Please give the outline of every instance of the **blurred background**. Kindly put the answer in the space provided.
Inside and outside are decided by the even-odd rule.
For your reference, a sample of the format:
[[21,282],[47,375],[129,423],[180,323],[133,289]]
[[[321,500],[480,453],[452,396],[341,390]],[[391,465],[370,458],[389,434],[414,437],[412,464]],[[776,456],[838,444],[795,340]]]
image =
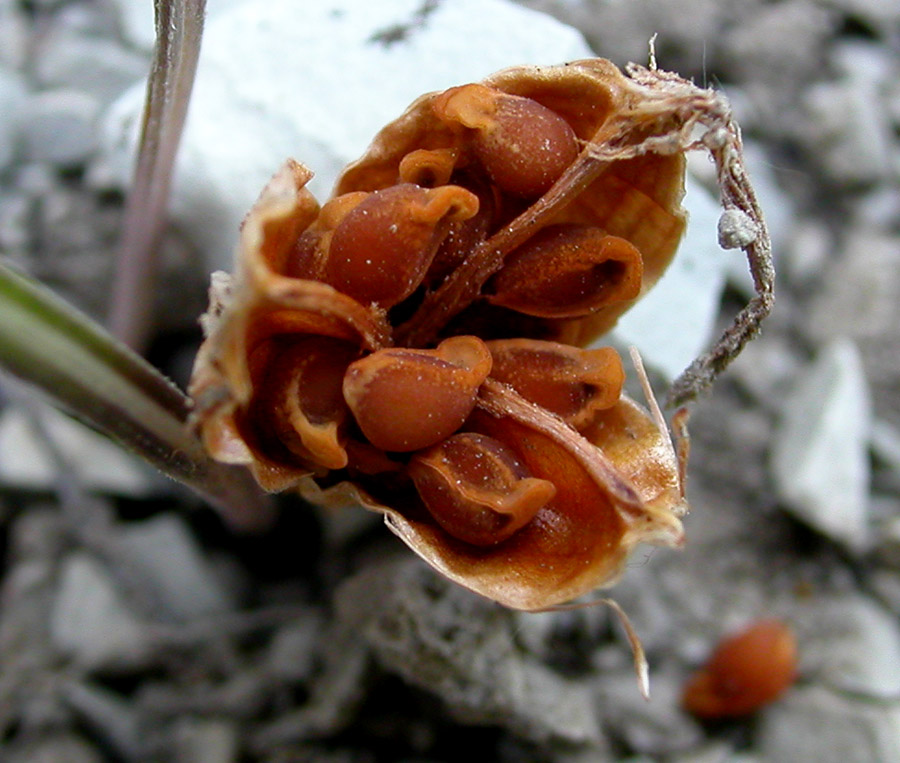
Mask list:
[[[670,761],[900,761],[900,16],[898,0],[562,0],[516,4],[499,0],[393,0],[384,3],[211,0],[195,93],[178,168],[149,358],[183,386],[189,373],[211,270],[230,269],[237,224],[266,181],[288,155],[312,166],[321,200],[341,166],[361,153],[374,132],[421,92],[477,79],[509,64],[556,63],[590,55],[646,63],[652,36],[659,66],[726,94],[742,127],[750,173],[771,229],[779,275],[776,308],[757,339],[694,408],[685,549],[639,549],[612,595],[629,613],[648,653],[652,701],[637,692],[628,643],[604,607],[532,615],[507,611],[436,577],[365,511],[327,512],[283,496],[278,525],[262,535],[235,535],[211,509],[47,407],[6,374],[0,380],[0,759],[12,761],[314,761],[323,763],[440,762],[472,757],[505,762]],[[105,317],[154,33],[150,0],[0,0],[0,257],[32,274],[97,319]],[[665,280],[648,315],[614,339],[640,343],[661,398],[673,372],[671,328],[688,349],[708,346],[752,294],[740,254],[717,249],[712,164],[700,154],[692,158],[688,206],[693,222],[676,287],[682,298],[673,312]],[[782,697],[751,715],[711,723],[682,709],[682,688],[723,636],[771,616],[788,623],[798,640],[799,677]]]

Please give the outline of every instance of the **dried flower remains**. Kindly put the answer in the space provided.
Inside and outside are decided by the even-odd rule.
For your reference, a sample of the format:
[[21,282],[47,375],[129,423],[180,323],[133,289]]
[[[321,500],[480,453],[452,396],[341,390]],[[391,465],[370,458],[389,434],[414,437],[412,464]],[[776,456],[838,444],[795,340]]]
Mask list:
[[742,171],[738,133],[721,98],[671,75],[634,66],[627,77],[608,61],[596,59],[555,67],[521,67],[503,71],[482,82],[423,96],[378,134],[365,155],[341,174],[333,197],[320,207],[305,187],[312,173],[289,160],[266,187],[242,226],[236,275],[217,274],[190,391],[195,403],[194,422],[215,459],[247,465],[266,490],[298,489],[310,499],[335,505],[355,503],[383,513],[388,526],[433,567],[460,584],[511,607],[533,610],[555,605],[616,581],[632,548],[639,542],[676,546],[684,539],[680,518],[686,509],[679,461],[660,413],[650,413],[623,393],[624,369],[612,348],[586,348],[655,283],[674,256],[686,222],[681,205],[686,149],[705,145],[717,162],[726,209],[738,210],[757,226],[754,240],[744,241],[761,294],[714,350],[695,364],[676,397],[686,400],[704,386],[752,334],[772,298],[765,229]]

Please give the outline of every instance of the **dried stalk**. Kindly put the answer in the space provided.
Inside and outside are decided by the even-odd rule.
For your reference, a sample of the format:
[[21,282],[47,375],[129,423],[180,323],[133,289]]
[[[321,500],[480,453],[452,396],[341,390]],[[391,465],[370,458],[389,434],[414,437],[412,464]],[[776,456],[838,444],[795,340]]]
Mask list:
[[140,143],[133,184],[127,200],[119,249],[110,318],[111,329],[117,337],[133,348],[141,350],[146,342],[151,326],[154,294],[173,168],[190,100],[200,49],[206,0],[155,0],[156,40],[154,60],[148,83]]

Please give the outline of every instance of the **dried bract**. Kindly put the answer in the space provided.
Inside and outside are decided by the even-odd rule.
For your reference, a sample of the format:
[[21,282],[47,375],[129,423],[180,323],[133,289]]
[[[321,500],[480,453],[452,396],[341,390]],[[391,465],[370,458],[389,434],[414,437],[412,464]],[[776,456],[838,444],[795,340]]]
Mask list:
[[[311,499],[335,505],[352,501],[384,514],[389,527],[433,567],[464,586],[514,608],[542,609],[616,582],[631,549],[640,542],[676,546],[682,542],[683,470],[657,407],[650,413],[623,394],[624,368],[614,349],[581,349],[604,332],[658,279],[674,255],[686,222],[682,208],[684,157],[699,127],[726,133],[713,151],[724,178],[735,178],[740,167],[739,140],[720,98],[668,74],[634,68],[629,77],[599,58],[558,67],[506,69],[484,81],[421,97],[378,134],[366,154],[341,174],[333,198],[320,208],[305,187],[311,173],[290,160],[266,187],[242,226],[236,276],[217,276],[190,390],[196,405],[194,422],[214,458],[248,465],[266,490],[298,489]],[[725,201],[755,219],[752,191],[735,181],[725,192]],[[751,330],[738,325],[726,355],[743,342]],[[703,387],[710,375],[700,371],[692,389]]]

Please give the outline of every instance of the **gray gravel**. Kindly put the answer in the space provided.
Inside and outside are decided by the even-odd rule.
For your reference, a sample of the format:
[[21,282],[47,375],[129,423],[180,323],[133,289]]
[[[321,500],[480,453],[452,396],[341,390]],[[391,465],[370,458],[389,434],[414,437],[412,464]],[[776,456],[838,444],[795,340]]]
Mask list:
[[[680,552],[640,550],[613,595],[633,618],[651,661],[652,702],[639,698],[619,624],[602,608],[534,615],[508,612],[438,578],[414,559],[369,515],[337,516],[286,501],[278,527],[263,537],[233,537],[210,510],[139,475],[127,490],[67,468],[53,426],[29,434],[49,468],[27,484],[0,473],[0,759],[14,761],[273,761],[344,762],[494,760],[507,763],[613,761],[900,762],[900,138],[900,4],[881,0],[535,0],[526,4],[578,27],[597,52],[620,63],[644,59],[653,33],[660,66],[724,88],[739,115],[761,201],[772,225],[780,274],[777,309],[759,338],[694,412],[687,546]],[[0,0],[0,255],[35,274],[95,316],[105,315],[123,190],[100,131],[114,103],[147,70],[151,37],[149,0]],[[765,615],[791,622],[799,640],[800,678],[786,695],[753,718],[716,725],[699,724],[680,707],[682,685],[723,635]],[[177,375],[196,340],[193,323],[203,306],[209,253],[194,250],[198,231],[171,229],[165,243],[165,275],[159,290],[160,362]],[[0,421],[31,416],[15,388],[0,376]],[[720,325],[731,318],[748,283],[736,273],[720,301]],[[247,4],[231,0],[212,9],[210,23]],[[73,436],[85,461],[99,458],[88,437]],[[725,219],[725,238],[749,235],[740,220]],[[0,462],[23,444],[7,433]],[[221,210],[200,205],[191,212],[214,222]],[[298,71],[277,71],[283,93]],[[311,61],[308,78],[328,62]],[[692,165],[702,183],[709,167]]]

